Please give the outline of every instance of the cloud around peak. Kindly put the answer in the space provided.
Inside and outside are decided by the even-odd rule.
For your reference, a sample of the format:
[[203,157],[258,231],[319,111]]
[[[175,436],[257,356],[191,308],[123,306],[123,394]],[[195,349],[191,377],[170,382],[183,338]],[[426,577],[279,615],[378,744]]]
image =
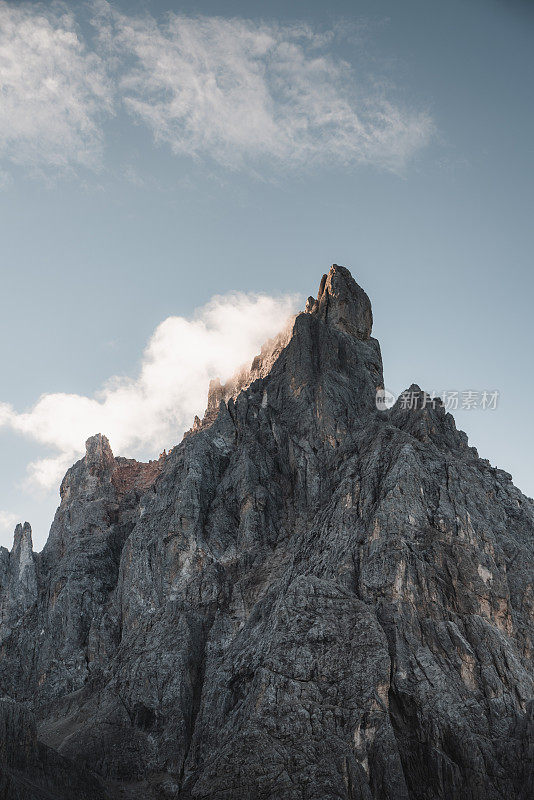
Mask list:
[[264,342],[283,328],[296,306],[296,298],[291,296],[274,297],[258,294],[236,293],[213,298],[190,319],[176,316],[167,318],[156,328],[143,353],[138,376],[130,378],[112,377],[93,397],[64,393],[43,394],[28,412],[18,412],[6,403],[0,403],[0,426],[10,429],[51,450],[51,455],[28,464],[29,485],[49,490],[56,487],[67,468],[83,454],[85,439],[97,432],[106,433],[115,454],[154,459],[163,449],[174,445],[191,425],[195,414],[202,414],[206,404],[209,380],[216,377],[227,379],[238,368],[252,359]]
[[428,113],[404,107],[336,53],[337,32],[315,30],[307,24],[283,24],[246,19],[168,14],[161,18],[121,13],[105,0],[94,0],[91,24],[80,24],[80,6],[0,2],[0,60],[2,64],[2,90],[0,94],[0,161],[35,170],[67,171],[87,167],[98,168],[105,158],[106,120],[122,108],[121,125],[130,120],[148,127],[155,142],[167,146],[177,155],[218,164],[226,169],[254,172],[312,169],[336,164],[351,168],[364,164],[399,172],[432,137],[433,125]]

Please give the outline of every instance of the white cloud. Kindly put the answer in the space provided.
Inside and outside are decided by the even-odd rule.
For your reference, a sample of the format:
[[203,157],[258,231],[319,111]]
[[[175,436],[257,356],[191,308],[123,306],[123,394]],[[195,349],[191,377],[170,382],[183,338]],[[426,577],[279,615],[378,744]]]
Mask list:
[[74,16],[63,4],[42,5],[0,2],[0,159],[35,170],[69,171],[80,166],[95,167],[100,163],[103,144],[103,133],[100,123],[101,116],[112,109],[112,91],[106,79],[103,62],[97,54],[89,51],[79,35]]
[[117,13],[106,0],[93,0],[93,29],[80,27],[81,14],[71,3],[16,3],[0,0],[0,160],[47,174],[101,166],[105,144],[104,120],[122,101],[130,116],[150,129],[156,142],[167,143],[176,154],[215,161],[227,168],[258,171],[308,168],[336,164],[352,167],[364,163],[395,171],[402,170],[412,155],[428,143],[434,129],[428,114],[402,107],[384,90],[379,90],[362,74],[334,53],[340,30],[320,33],[306,25],[267,23],[238,18],[194,17],[170,13],[159,19]]
[[12,535],[15,526],[20,520],[17,514],[0,510],[0,532],[6,532]]
[[169,14],[162,23],[149,16],[133,17],[111,12],[109,5],[101,1],[102,14],[96,22],[106,46],[135,61],[121,73],[121,92],[128,111],[151,129],[156,141],[168,143],[174,152],[199,158],[208,156],[226,167],[239,168],[266,160],[281,168],[334,164],[354,165],[365,163],[392,170],[402,170],[409,158],[429,141],[433,126],[428,114],[411,111],[393,103],[380,90],[367,88],[348,63],[329,52],[335,39],[334,33],[319,34],[307,26],[268,24],[246,20]]
[[195,414],[202,416],[206,404],[209,379],[216,377],[229,378],[238,367],[252,359],[265,341],[283,328],[295,305],[295,298],[286,296],[280,298],[236,293],[215,297],[197,312],[193,319],[169,317],[157,327],[143,354],[139,374],[134,378],[113,378],[93,397],[62,393],[43,395],[29,412],[19,413],[5,403],[0,405],[0,424],[20,433],[40,444],[53,448],[54,454],[29,464],[29,476],[32,483],[48,489],[55,487],[65,471],[84,451],[85,439],[98,432],[107,434],[115,454],[157,457],[163,449],[174,445],[191,425]]

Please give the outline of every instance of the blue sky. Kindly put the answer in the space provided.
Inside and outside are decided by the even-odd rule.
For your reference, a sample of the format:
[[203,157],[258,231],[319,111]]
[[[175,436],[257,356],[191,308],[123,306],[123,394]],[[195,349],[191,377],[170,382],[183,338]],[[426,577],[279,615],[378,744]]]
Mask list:
[[207,379],[238,364],[317,288],[321,274],[334,262],[347,265],[372,299],[376,334],[382,345],[386,386],[398,393],[415,381],[428,391],[499,390],[498,409],[458,410],[456,418],[482,456],[511,473],[521,490],[533,496],[532,348],[534,111],[533,106],[534,16],[531,3],[490,0],[375,2],[291,3],[87,3],[76,5],[0,2],[0,222],[2,380],[0,387],[0,543],[10,544],[15,521],[29,519],[37,547],[43,546],[58,498],[58,474],[82,452],[86,428],[106,425],[116,454],[149,458],[180,440],[194,413],[202,414]]

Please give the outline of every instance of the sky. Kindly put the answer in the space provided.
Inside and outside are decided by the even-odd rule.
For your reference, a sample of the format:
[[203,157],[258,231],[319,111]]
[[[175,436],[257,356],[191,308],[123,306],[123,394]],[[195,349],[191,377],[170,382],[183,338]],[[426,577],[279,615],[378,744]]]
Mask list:
[[[204,408],[209,379],[229,376],[316,293],[321,276],[333,262],[347,266],[373,300],[374,334],[381,342],[386,387],[396,394],[414,383],[459,403],[454,416],[482,457],[511,473],[521,491],[534,496],[532,329],[533,324],[534,6],[531,2],[490,0],[384,0],[313,2],[142,2],[24,3],[0,1],[0,543],[10,548],[16,521],[31,522],[36,550],[44,545],[59,497],[59,483],[67,467],[83,455],[85,437],[100,431],[108,435],[116,455],[149,459],[176,444]],[[498,393],[496,408],[483,406],[483,392]],[[477,406],[465,409],[467,391]]]

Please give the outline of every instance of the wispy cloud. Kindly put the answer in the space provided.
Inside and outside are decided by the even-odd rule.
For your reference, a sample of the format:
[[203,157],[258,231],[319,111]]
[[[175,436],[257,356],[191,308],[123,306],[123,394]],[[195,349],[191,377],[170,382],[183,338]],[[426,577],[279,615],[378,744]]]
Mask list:
[[191,318],[169,317],[157,327],[143,354],[139,374],[133,378],[112,377],[94,397],[62,393],[43,395],[29,412],[19,413],[9,405],[0,403],[0,424],[52,449],[52,456],[29,464],[29,478],[32,484],[53,489],[69,465],[83,453],[86,437],[98,432],[106,433],[116,454],[157,457],[162,449],[174,445],[191,425],[195,414],[202,414],[206,404],[209,380],[218,376],[225,379],[257,353],[262,343],[283,328],[295,305],[295,298],[286,295],[280,298],[236,293],[215,297]]
[[124,107],[128,112],[121,121],[123,133],[128,117],[149,128],[155,141],[169,146],[173,153],[259,174],[340,164],[351,168],[363,163],[398,172],[431,139],[433,127],[429,114],[403,106],[353,66],[336,55],[337,31],[318,32],[309,26],[269,23],[237,18],[193,17],[171,13],[159,18],[118,13],[106,0],[94,0],[92,27],[80,25],[80,12],[71,4],[14,3],[0,0],[0,160],[35,171],[62,172],[101,166],[106,140],[106,117]]
[[81,167],[93,167],[100,162],[104,137],[100,122],[101,116],[112,109],[112,91],[106,77],[102,59],[94,52],[89,51],[79,35],[74,16],[62,3],[50,6],[0,2],[0,157],[6,162],[37,170],[67,171]]
[[384,92],[372,87],[345,61],[333,55],[334,32],[319,33],[306,25],[282,25],[216,17],[190,17],[170,13],[162,22],[149,16],[133,17],[111,12],[108,3],[98,4],[104,12],[97,22],[103,42],[117,53],[134,61],[120,75],[120,93],[130,114],[150,128],[156,141],[169,144],[174,152],[198,158],[208,157],[228,168],[256,167],[263,161],[284,169],[336,164],[353,166],[364,163],[395,171],[403,169],[410,157],[430,140],[433,123],[427,113],[408,110],[391,101]]

